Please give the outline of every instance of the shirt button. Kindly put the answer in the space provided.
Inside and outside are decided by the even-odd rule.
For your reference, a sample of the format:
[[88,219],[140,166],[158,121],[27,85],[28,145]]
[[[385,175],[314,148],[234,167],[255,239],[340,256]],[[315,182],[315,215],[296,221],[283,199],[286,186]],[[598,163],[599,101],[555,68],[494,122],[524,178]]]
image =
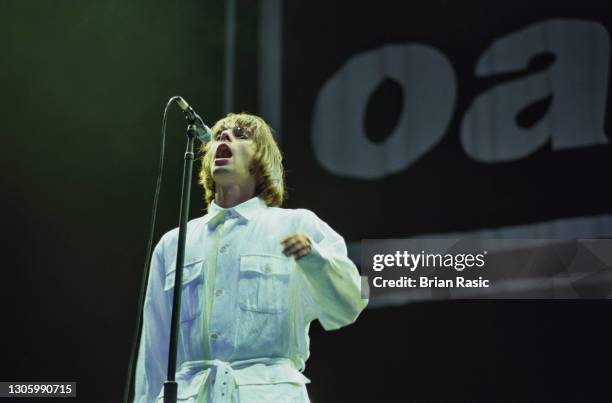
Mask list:
[[213,340],[217,340],[219,336],[217,333],[213,333],[212,332],[211,337]]
[[225,253],[228,249],[228,245],[223,245],[220,249],[220,251],[221,253]]
[[266,264],[264,267],[264,271],[267,275],[268,274],[271,272],[271,266],[270,264]]
[[218,289],[215,291],[215,295],[217,296],[221,296],[223,293],[223,289]]

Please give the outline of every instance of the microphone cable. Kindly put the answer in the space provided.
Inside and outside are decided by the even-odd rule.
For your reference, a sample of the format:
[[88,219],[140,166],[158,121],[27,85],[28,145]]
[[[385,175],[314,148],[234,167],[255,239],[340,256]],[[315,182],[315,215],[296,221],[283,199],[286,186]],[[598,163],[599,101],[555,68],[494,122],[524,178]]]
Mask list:
[[123,397],[123,403],[129,403],[129,396],[131,385],[132,376],[134,369],[142,327],[144,300],[146,296],[146,290],[148,281],[153,242],[158,204],[162,181],[165,151],[166,128],[167,120],[167,113],[171,104],[179,99],[179,96],[173,96],[168,102],[164,109],[162,122],[161,143],[160,155],[158,165],[158,170],[149,231],[149,235],[139,295],[137,313],[137,324],[136,331],[133,336],[126,380]]

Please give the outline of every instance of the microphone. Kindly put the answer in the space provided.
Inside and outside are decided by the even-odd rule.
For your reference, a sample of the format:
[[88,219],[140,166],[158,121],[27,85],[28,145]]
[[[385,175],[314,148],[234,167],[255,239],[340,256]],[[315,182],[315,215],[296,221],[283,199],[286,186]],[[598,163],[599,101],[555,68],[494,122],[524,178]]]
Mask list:
[[172,97],[176,102],[185,115],[185,117],[189,124],[195,126],[195,130],[197,139],[203,143],[209,143],[212,137],[212,132],[210,128],[205,124],[203,120],[187,102],[180,96]]

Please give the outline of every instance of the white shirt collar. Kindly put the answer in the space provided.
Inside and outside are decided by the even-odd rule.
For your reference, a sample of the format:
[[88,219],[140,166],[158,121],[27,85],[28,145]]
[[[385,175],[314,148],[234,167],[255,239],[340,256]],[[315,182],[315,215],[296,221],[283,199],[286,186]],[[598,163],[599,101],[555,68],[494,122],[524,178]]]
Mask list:
[[265,201],[259,197],[254,197],[231,208],[223,208],[217,205],[213,199],[208,208],[208,212],[204,217],[204,222],[206,223],[218,217],[222,217],[225,215],[230,215],[235,213],[247,220],[251,220],[261,211],[267,208]]

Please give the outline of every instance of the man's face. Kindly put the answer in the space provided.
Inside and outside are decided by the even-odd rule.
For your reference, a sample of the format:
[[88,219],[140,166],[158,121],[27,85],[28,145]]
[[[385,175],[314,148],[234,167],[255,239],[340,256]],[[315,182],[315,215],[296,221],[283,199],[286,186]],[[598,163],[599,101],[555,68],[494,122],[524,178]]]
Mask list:
[[222,128],[220,132],[214,138],[210,148],[213,153],[213,158],[211,162],[211,174],[214,181],[217,185],[225,186],[232,185],[239,185],[247,183],[251,178],[250,168],[256,148],[252,138],[252,134],[238,127],[231,128]]

